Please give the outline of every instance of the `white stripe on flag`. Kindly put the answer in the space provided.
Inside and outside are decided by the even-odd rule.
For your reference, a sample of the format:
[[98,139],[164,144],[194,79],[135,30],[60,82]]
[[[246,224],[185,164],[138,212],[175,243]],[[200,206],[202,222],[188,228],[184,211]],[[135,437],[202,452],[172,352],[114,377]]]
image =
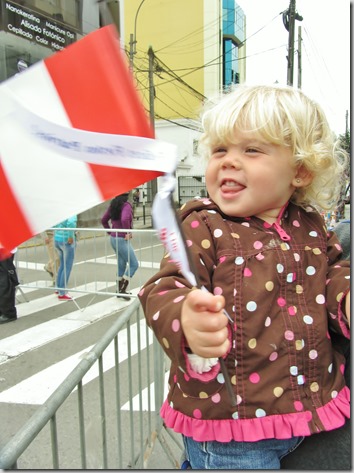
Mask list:
[[[43,61],[40,61],[29,68],[23,75],[19,73],[15,76],[1,84],[0,91],[10,97],[16,97],[17,101],[23,106],[34,113],[54,123],[64,126],[72,126],[51,77]],[[0,110],[0,118],[8,113],[2,104]],[[12,102],[13,105],[17,106],[17,103]]]
[[159,191],[156,195],[153,202],[152,213],[154,228],[158,231],[159,237],[165,248],[170,254],[170,260],[174,262],[185,277],[193,286],[197,286],[197,281],[195,276],[190,267],[187,251],[185,247],[186,243],[179,227],[176,213],[172,206],[171,197],[176,185],[176,178],[172,175],[165,175],[161,178],[162,184]]

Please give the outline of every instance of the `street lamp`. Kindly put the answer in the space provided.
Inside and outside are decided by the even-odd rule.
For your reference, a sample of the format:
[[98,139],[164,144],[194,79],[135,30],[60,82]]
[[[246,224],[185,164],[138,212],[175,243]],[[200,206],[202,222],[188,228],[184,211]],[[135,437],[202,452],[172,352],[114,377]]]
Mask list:
[[134,56],[136,53],[136,42],[137,44],[136,35],[136,31],[138,14],[145,0],[142,0],[138,8],[135,16],[134,25],[134,33],[130,35],[130,67],[131,71],[133,71],[134,65]]

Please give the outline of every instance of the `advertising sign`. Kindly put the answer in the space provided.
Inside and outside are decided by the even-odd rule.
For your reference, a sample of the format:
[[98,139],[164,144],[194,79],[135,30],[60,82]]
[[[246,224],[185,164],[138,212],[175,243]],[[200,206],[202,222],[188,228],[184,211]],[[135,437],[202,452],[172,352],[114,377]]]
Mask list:
[[3,0],[1,5],[2,9],[2,29],[17,36],[24,38],[56,51],[60,50],[72,43],[76,41],[76,33],[59,23],[36,12],[29,10],[24,7],[12,2]]

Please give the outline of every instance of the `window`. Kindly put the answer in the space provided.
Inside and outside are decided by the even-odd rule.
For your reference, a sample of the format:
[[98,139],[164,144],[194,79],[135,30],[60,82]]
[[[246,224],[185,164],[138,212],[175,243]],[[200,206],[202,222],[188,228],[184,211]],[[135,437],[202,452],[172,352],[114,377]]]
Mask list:
[[82,0],[21,0],[16,2],[18,4],[26,8],[32,9],[44,14],[58,22],[60,22],[81,30],[82,6]]

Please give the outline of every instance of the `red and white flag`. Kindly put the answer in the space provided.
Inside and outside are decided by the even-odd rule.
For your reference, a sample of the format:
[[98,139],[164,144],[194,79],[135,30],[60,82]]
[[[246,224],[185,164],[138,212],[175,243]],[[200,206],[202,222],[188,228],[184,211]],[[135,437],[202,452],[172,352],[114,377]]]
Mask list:
[[33,236],[67,218],[163,174],[173,172],[176,165],[176,149],[174,145],[156,140],[121,50],[114,26],[107,26],[87,35],[81,40],[2,83],[0,89],[0,253],[6,255],[12,249]]

